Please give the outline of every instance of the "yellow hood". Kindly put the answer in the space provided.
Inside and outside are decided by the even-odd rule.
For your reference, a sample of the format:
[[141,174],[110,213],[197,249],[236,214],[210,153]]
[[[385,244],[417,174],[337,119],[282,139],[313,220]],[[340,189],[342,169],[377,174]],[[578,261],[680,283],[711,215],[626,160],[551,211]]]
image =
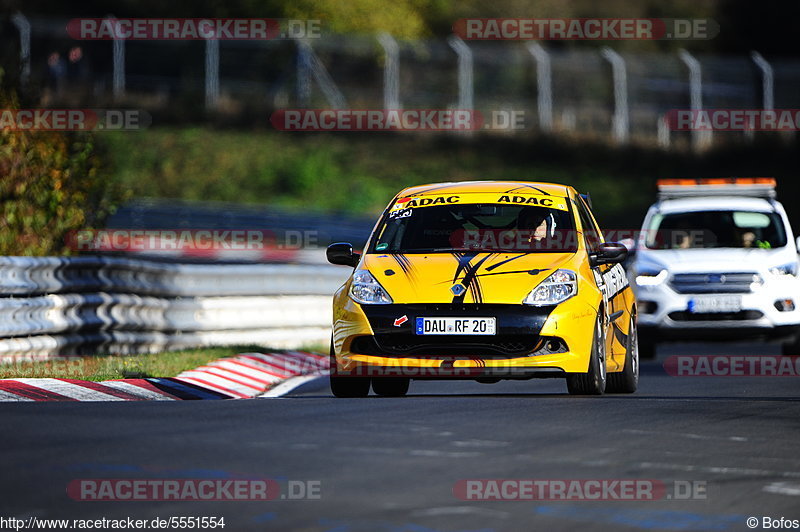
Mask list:
[[[531,290],[555,270],[569,262],[575,253],[510,253],[460,252],[454,253],[366,255],[360,267],[369,271],[387,291],[395,303],[471,303],[520,304]],[[463,291],[459,286],[453,292],[454,285],[464,286]]]

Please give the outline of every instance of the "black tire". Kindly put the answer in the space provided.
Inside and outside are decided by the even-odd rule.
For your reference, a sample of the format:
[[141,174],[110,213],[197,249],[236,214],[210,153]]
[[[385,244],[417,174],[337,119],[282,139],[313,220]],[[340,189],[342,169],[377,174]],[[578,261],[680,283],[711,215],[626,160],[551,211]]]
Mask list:
[[639,377],[639,366],[638,337],[635,316],[631,315],[626,349],[625,361],[622,372],[608,373],[606,391],[608,393],[632,393],[637,390]]
[[606,384],[605,351],[605,334],[602,322],[602,315],[598,315],[596,322],[593,338],[589,367],[587,373],[578,373],[568,374],[566,380],[569,393],[573,395],[601,395],[605,392]]
[[330,386],[332,394],[338,398],[346,398],[365,397],[369,394],[370,384],[370,377],[363,377],[340,375],[337,369],[337,365],[334,353],[333,345],[331,342],[330,355]]
[[372,379],[372,390],[378,395],[388,397],[401,397],[406,395],[409,389],[410,379],[401,377],[379,377]]

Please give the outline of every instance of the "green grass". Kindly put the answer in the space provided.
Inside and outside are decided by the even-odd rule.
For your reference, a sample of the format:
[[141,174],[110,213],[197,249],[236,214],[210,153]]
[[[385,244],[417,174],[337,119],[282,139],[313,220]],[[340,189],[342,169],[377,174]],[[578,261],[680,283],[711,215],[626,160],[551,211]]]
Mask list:
[[244,352],[266,352],[271,351],[260,346],[247,345],[184,350],[151,354],[125,356],[111,355],[59,358],[48,361],[17,363],[0,366],[0,378],[64,378],[97,381],[131,378],[164,377],[173,377],[184,371],[198,367],[220,358],[229,357]]
[[[638,228],[648,206],[655,200],[655,179],[669,177],[776,176],[779,180],[779,198],[790,198],[800,194],[800,181],[792,179],[796,168],[797,142],[778,142],[771,136],[750,144],[730,144],[702,154],[666,152],[646,146],[615,147],[599,142],[531,137],[420,135],[389,133],[304,133],[267,130],[235,130],[206,127],[158,127],[138,132],[109,132],[96,136],[108,179],[126,189],[132,197],[145,197],[224,201],[278,206],[302,210],[334,211],[375,216],[401,188],[425,183],[460,180],[506,180],[549,181],[573,185],[580,191],[591,193],[595,212],[603,228]],[[790,214],[800,224],[800,216],[789,204]]]
[[376,215],[395,194],[404,187],[433,182],[482,179],[548,181],[572,184],[582,189],[593,188],[593,194],[601,199],[601,211],[612,211],[636,202],[645,205],[651,192],[646,186],[629,189],[624,200],[618,193],[620,175],[606,165],[595,165],[586,152],[573,147],[554,149],[548,144],[531,145],[502,139],[478,138],[464,140],[444,135],[424,136],[396,134],[306,134],[264,130],[242,131],[194,127],[190,128],[154,128],[146,131],[109,133],[98,137],[108,168],[110,179],[120,184],[135,197],[176,198],[190,200],[211,200],[275,205],[289,208]]

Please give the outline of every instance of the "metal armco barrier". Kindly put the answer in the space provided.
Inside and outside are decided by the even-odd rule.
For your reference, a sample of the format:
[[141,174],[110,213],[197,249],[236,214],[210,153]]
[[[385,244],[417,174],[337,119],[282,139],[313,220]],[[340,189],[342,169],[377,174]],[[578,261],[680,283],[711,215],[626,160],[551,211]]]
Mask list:
[[279,264],[218,265],[180,264],[100,257],[0,257],[0,361],[44,358],[105,352],[122,353],[153,352],[178,348],[241,344],[265,344],[277,347],[293,347],[327,341],[330,335],[331,311],[331,294],[342,284],[349,272],[342,267]]

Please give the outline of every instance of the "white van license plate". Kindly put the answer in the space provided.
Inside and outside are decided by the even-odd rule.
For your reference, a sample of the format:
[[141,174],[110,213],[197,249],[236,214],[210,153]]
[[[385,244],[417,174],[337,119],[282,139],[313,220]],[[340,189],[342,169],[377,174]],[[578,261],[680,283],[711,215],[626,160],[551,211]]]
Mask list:
[[417,317],[415,331],[417,335],[496,335],[496,318],[492,317],[469,318],[451,317]]
[[688,304],[688,309],[690,313],[722,313],[739,312],[742,308],[740,296],[705,296],[701,297],[696,297],[691,299]]

